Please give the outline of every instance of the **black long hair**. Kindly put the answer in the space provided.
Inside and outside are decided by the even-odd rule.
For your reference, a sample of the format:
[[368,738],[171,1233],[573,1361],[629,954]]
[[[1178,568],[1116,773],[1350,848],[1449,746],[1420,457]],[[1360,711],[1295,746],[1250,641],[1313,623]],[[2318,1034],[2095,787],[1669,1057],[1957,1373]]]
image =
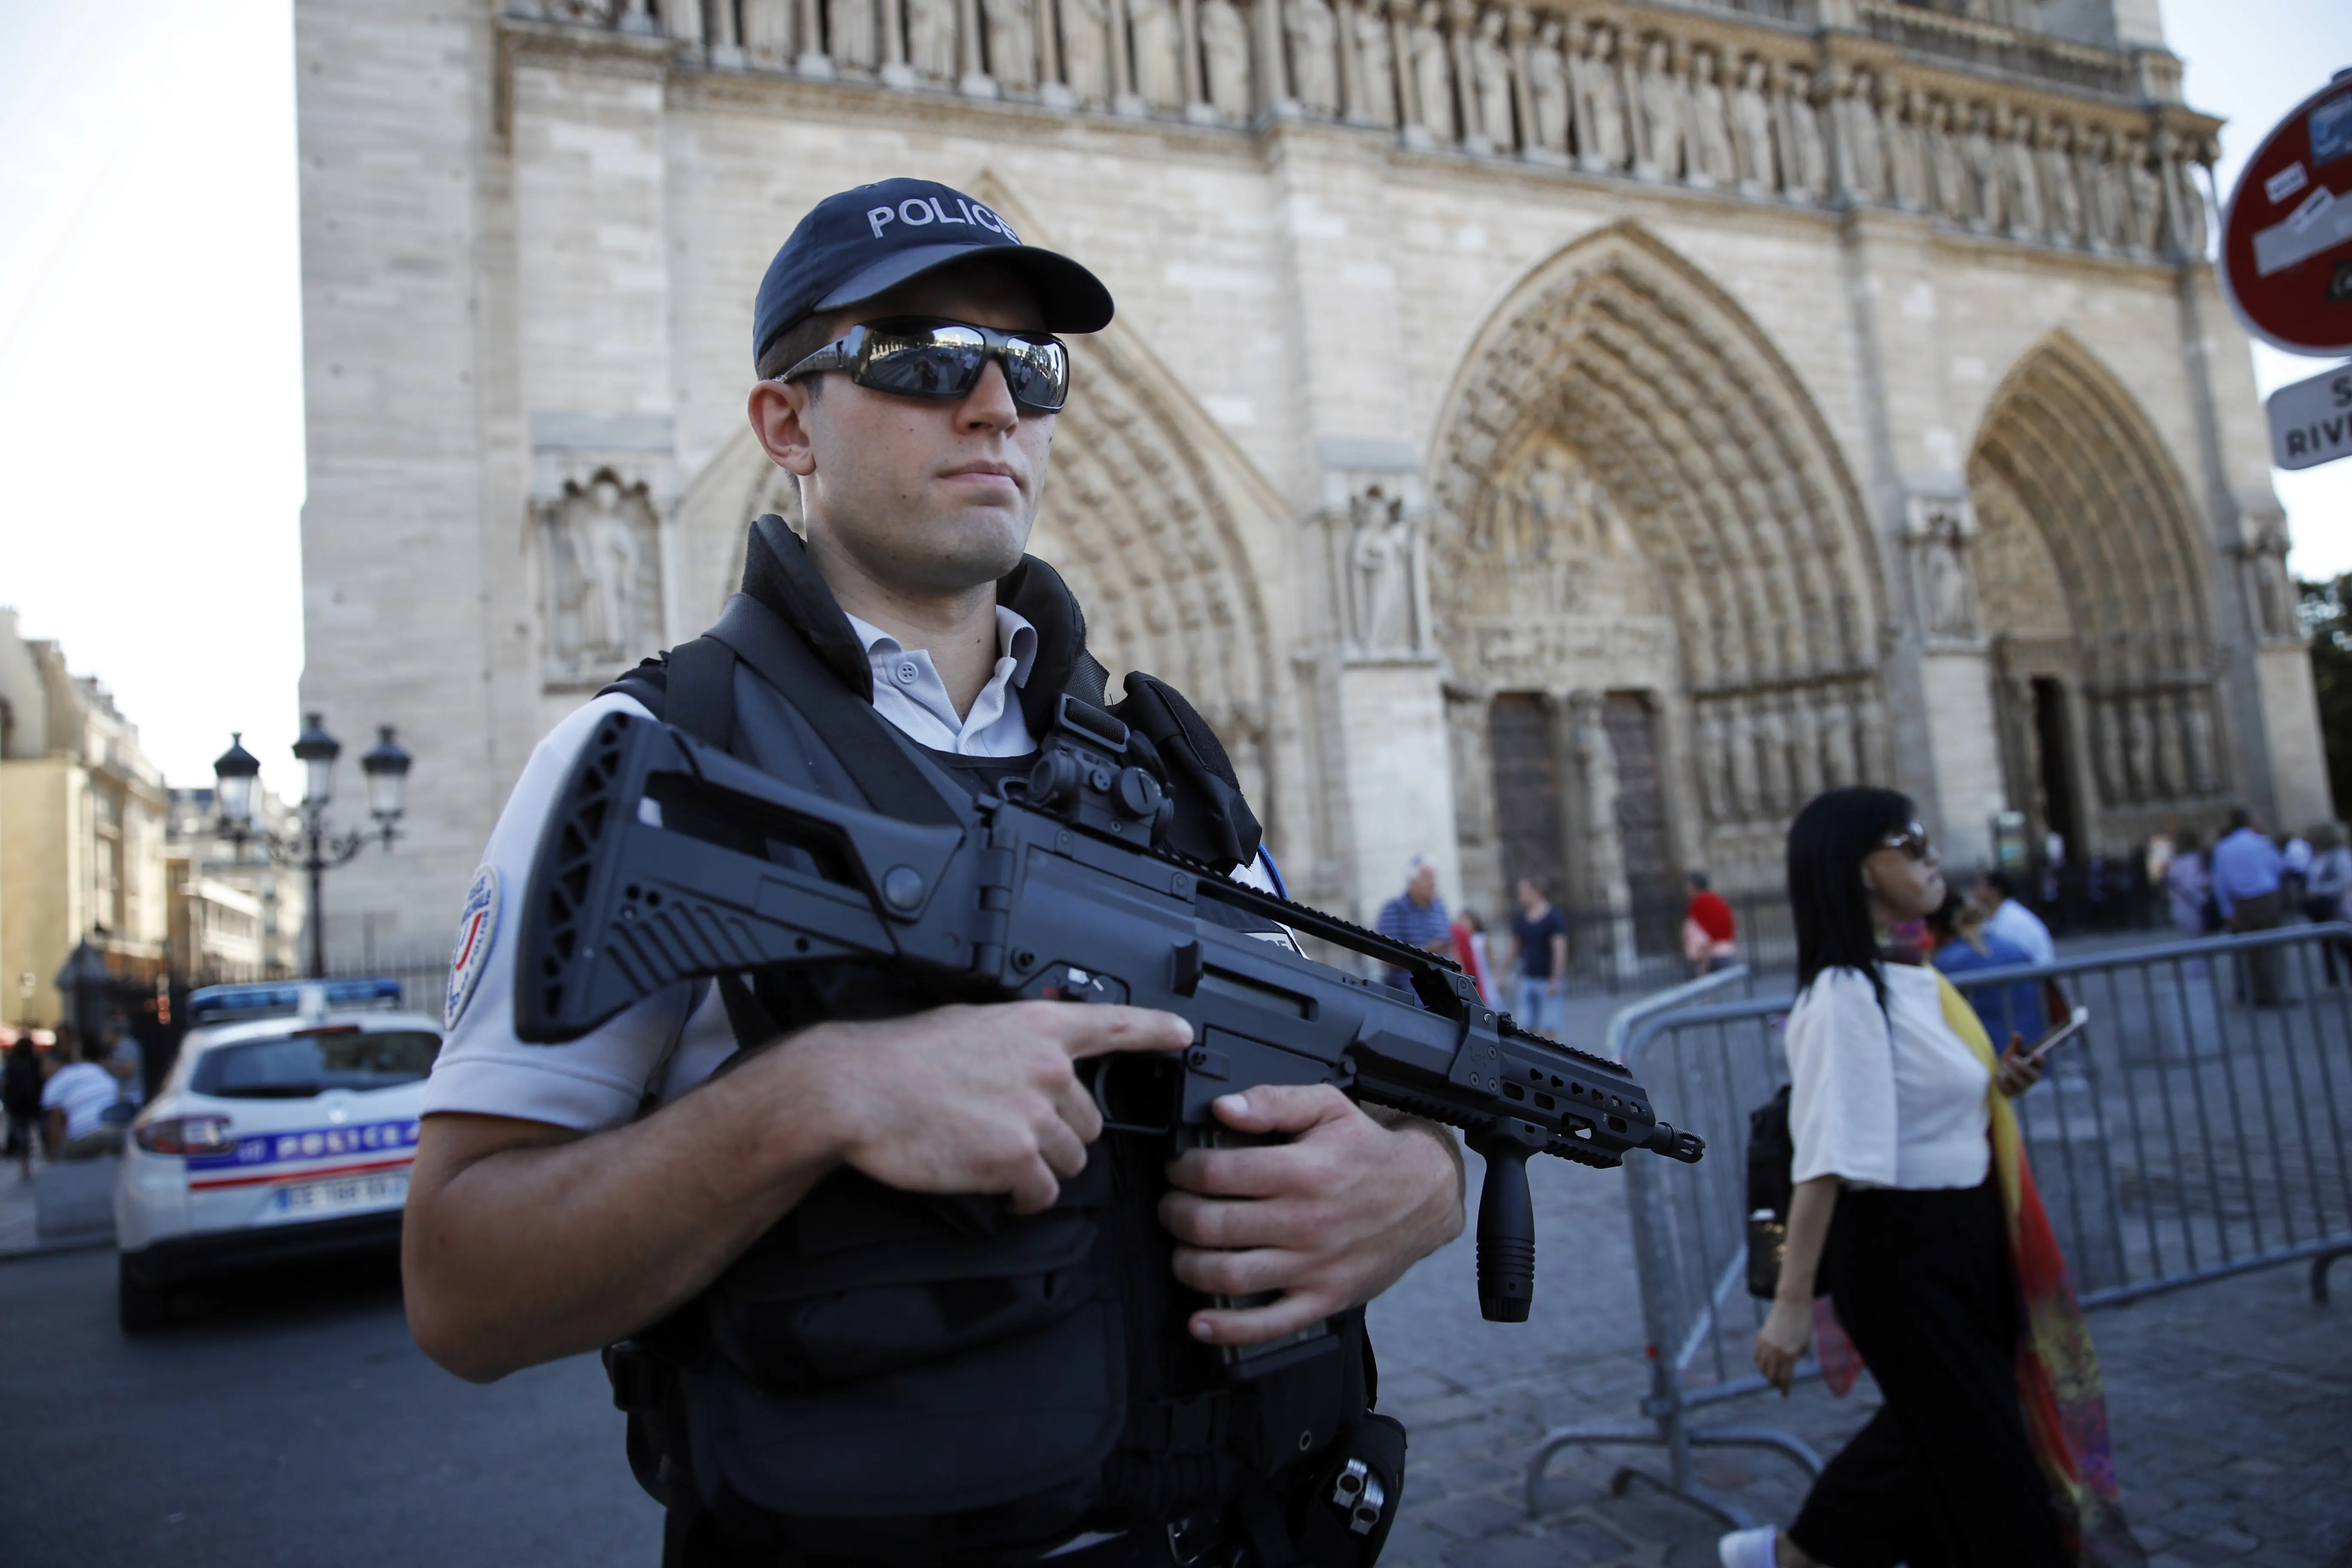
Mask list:
[[1787,846],[1787,880],[1797,939],[1799,991],[1805,990],[1824,969],[1853,966],[1867,975],[1883,1008],[1885,997],[1875,925],[1862,877],[1862,863],[1891,835],[1910,825],[1916,815],[1912,800],[1898,792],[1874,787],[1849,787],[1824,792],[1804,805],[1790,826]]

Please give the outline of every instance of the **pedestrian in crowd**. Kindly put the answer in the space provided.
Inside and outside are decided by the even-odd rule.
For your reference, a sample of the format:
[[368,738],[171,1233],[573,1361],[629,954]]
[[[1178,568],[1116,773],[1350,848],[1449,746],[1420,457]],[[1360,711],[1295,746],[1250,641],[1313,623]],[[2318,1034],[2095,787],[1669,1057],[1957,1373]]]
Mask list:
[[[2352,907],[2352,852],[2338,824],[2328,822],[2315,825],[2309,834],[2314,854],[2306,877],[2302,910],[2315,924],[2345,920]],[[2352,944],[2338,939],[2321,943],[2327,984],[2338,984],[2339,949],[2346,962],[2347,974],[2352,973]]]
[[[1794,1192],[1776,1297],[1754,1346],[1757,1368],[1785,1394],[1817,1326],[1849,1341],[1875,1376],[1885,1404],[1822,1471],[1791,1525],[1735,1531],[1718,1542],[1724,1568],[1868,1568],[1898,1563],[2055,1568],[2083,1561],[2085,1543],[2137,1556],[2119,1520],[2095,1361],[2029,1173],[2010,1100],[2039,1078],[2017,1039],[1998,1058],[1976,1015],[1937,971],[1886,960],[1879,933],[1938,909],[1947,892],[1937,858],[1906,798],[1892,791],[1849,787],[1818,796],[1800,813],[1788,836],[1787,873],[1798,945],[1799,993],[1786,1025]],[[1833,1312],[1820,1312],[1815,1290],[1825,1289]]]
[[[2283,885],[2284,864],[2283,854],[2263,832],[2259,819],[2245,807],[2235,807],[2229,816],[2230,831],[2213,847],[2210,868],[2213,896],[2228,929],[2234,933],[2273,930],[2281,924],[2286,906]],[[2267,1008],[2279,1005],[2275,949],[2263,948],[2242,954],[2239,971],[2240,998],[2250,987],[2254,1006]]]
[[1514,963],[1518,974],[1510,1008],[1517,1020],[1530,1028],[1557,1036],[1564,1025],[1562,1004],[1568,950],[1567,921],[1534,879],[1523,877],[1516,883],[1519,911],[1512,920],[1515,952]]
[[1489,946],[1483,921],[1476,910],[1465,908],[1453,923],[1452,933],[1455,958],[1465,972],[1473,977],[1482,999],[1488,1007],[1500,1009],[1502,1003],[1500,992],[1492,973]]
[[1732,962],[1737,956],[1735,915],[1727,900],[1711,889],[1706,873],[1694,870],[1686,878],[1691,893],[1682,931],[1685,953],[1694,976],[1703,976],[1717,964]]
[[2282,858],[2282,890],[2286,910],[2299,908],[2304,899],[2307,875],[2313,861],[2314,847],[2305,836],[2289,834],[2275,840]]
[[2178,836],[2173,853],[2166,867],[2163,880],[2172,923],[2184,940],[2193,940],[2208,932],[2209,906],[2211,897],[2210,881],[2201,850],[2201,838],[2194,830],[2183,829]]
[[[1951,977],[1975,971],[2026,965],[2032,960],[2011,941],[1987,931],[1987,916],[1980,906],[1949,890],[1942,905],[1928,919],[1934,967]],[[2032,981],[2019,981],[2005,985],[1972,987],[1958,983],[1992,1039],[2006,1039],[2014,1033],[2034,1040],[2048,1027],[2040,988]]]
[[2013,880],[2005,872],[1992,870],[1980,873],[1972,894],[1974,901],[1986,912],[1986,930],[2025,953],[2032,963],[2048,963],[2055,961],[2054,942],[2048,926],[2015,895]]
[[104,1059],[105,1068],[117,1080],[122,1089],[121,1102],[134,1110],[143,1103],[145,1096],[143,1051],[122,1016],[117,1014],[108,1021],[107,1037],[110,1042]]
[[22,1179],[31,1180],[35,1139],[41,1121],[43,1079],[37,1046],[28,1035],[22,1035],[11,1044],[5,1068],[0,1069],[0,1108],[4,1108],[7,1123],[6,1153],[18,1161]]
[[76,1042],[78,1058],[58,1068],[44,1086],[40,1103],[46,1119],[47,1150],[52,1160],[78,1161],[121,1152],[123,1127],[108,1115],[122,1098],[122,1085],[101,1062],[107,1047],[96,1039]]
[[[1424,856],[1414,855],[1407,862],[1408,879],[1403,892],[1387,901],[1380,911],[1375,928],[1379,933],[1410,946],[1442,954],[1450,954],[1453,947],[1451,922],[1444,901],[1438,897],[1436,868]],[[1385,983],[1401,989],[1410,989],[1410,978],[1402,969],[1388,966],[1382,973]]]

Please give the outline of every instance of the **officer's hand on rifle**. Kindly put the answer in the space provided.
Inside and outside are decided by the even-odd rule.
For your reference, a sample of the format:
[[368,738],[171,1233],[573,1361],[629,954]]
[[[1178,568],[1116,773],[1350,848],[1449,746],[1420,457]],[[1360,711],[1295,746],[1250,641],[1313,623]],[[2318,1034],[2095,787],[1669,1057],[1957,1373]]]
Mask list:
[[1281,1299],[1262,1307],[1195,1311],[1189,1325],[1196,1337],[1215,1343],[1245,1344],[1280,1338],[1378,1295],[1420,1258],[1453,1238],[1463,1226],[1463,1186],[1458,1157],[1438,1138],[1412,1128],[1384,1126],[1330,1086],[1262,1086],[1213,1102],[1219,1120],[1240,1132],[1289,1134],[1287,1142],[1255,1147],[1189,1150],[1168,1166],[1172,1189],[1160,1203],[1161,1220],[1179,1241],[1173,1267],[1181,1282],[1207,1295],[1243,1296],[1279,1290]]
[[881,1023],[817,1026],[785,1047],[821,1057],[819,1114],[833,1128],[845,1162],[888,1187],[924,1193],[1005,1194],[1017,1214],[1040,1212],[1055,1202],[1060,1181],[1080,1173],[1103,1124],[1093,1097],[1074,1071],[1077,1060],[1115,1051],[1181,1050],[1192,1042],[1191,1026],[1174,1014],[1135,1007],[1019,1002],[982,1005],[950,1005]]

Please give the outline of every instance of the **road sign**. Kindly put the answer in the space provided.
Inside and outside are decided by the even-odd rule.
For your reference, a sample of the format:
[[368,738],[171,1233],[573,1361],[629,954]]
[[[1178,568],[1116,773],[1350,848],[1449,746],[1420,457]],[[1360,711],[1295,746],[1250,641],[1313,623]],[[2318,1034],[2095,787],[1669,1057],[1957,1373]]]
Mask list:
[[2352,363],[2274,391],[2265,403],[2273,437],[2274,466],[2286,469],[2304,469],[2352,455]]
[[2224,213],[2221,247],[2221,279],[2225,293],[2251,332],[2288,352],[2317,355],[2352,354],[2352,68],[2296,107],[2267,137],[2241,174]]

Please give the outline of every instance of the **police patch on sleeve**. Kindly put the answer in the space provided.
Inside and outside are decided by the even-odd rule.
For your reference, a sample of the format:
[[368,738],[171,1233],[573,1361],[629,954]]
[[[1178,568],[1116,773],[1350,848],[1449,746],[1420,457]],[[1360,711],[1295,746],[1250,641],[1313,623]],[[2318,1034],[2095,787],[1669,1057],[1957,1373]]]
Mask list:
[[455,1028],[487,966],[497,931],[500,900],[500,882],[496,868],[486,863],[478,868],[467,890],[454,945],[445,1005],[444,1029]]

